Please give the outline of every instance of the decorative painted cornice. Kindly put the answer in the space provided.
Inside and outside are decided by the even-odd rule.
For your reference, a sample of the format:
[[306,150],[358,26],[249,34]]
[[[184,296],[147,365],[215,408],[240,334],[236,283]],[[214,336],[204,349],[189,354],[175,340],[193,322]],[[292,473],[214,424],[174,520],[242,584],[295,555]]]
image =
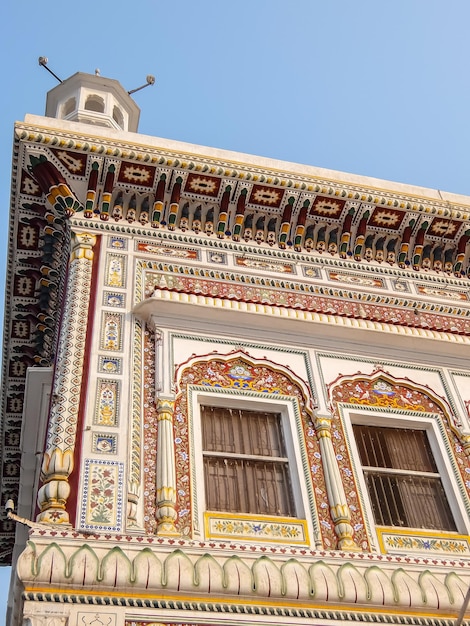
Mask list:
[[84,539],[77,532],[75,540],[60,532],[60,545],[46,536],[51,531],[45,531],[41,537],[34,533],[18,562],[18,574],[24,586],[26,598],[61,602],[66,598],[80,598],[83,603],[112,603],[114,598],[127,606],[142,606],[139,602],[163,596],[173,609],[227,612],[258,612],[257,607],[264,607],[261,613],[278,615],[279,607],[287,608],[295,614],[305,611],[323,615],[323,619],[338,619],[338,612],[353,615],[352,619],[381,621],[392,614],[399,623],[406,623],[409,618],[452,618],[458,613],[470,579],[470,562],[465,560],[398,557],[358,553],[332,552],[312,552],[267,546],[254,546],[246,553],[237,545],[210,543],[209,545],[161,538],[134,537],[112,536],[107,547],[100,537]]
[[52,127],[41,127],[24,123],[17,123],[15,127],[15,138],[20,141],[59,147],[91,154],[110,156],[131,161],[156,164],[161,166],[229,177],[272,185],[330,195],[378,205],[407,209],[416,212],[463,220],[470,220],[470,201],[466,204],[453,201],[441,200],[415,194],[395,192],[367,184],[346,182],[340,183],[341,172],[336,179],[325,177],[298,174],[286,169],[271,168],[220,157],[212,157],[204,155],[205,148],[201,147],[198,153],[166,148],[158,145],[145,145],[138,141],[143,136],[133,135],[137,141],[132,141],[90,134],[82,134]]
[[[400,325],[465,334],[470,331],[470,325],[464,320],[470,317],[470,309],[468,305],[460,306],[422,301],[413,296],[395,296],[385,293],[373,293],[358,289],[351,289],[342,285],[334,286],[330,280],[323,284],[309,284],[299,281],[245,274],[235,271],[214,270],[181,265],[177,263],[154,262],[148,261],[146,265],[147,274],[145,287],[148,297],[157,288],[200,295],[211,295],[232,300],[239,300],[255,304],[260,303],[358,318],[387,322]],[[361,280],[358,276],[357,284],[361,285]]]
[[198,295],[178,292],[165,289],[156,289],[151,297],[136,306],[134,312],[144,320],[155,312],[155,302],[170,302],[180,304],[188,304],[222,310],[248,313],[253,314],[320,324],[362,330],[369,330],[382,333],[387,332],[397,335],[427,339],[431,339],[463,345],[470,345],[470,337],[461,335],[424,328],[408,327],[384,322],[331,314],[314,312],[293,308],[288,308],[272,304],[254,303],[203,295]]

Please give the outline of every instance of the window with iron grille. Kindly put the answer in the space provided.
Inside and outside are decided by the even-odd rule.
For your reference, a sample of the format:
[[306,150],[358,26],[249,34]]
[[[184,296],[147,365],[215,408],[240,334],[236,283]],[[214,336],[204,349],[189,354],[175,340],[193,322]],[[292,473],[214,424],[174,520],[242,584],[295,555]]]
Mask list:
[[283,433],[281,414],[275,413],[210,406],[201,406],[202,437],[206,501],[206,510],[284,516],[295,516],[295,510],[289,470],[289,465]]
[[355,424],[353,428],[375,521],[379,525],[455,531],[456,526],[431,448],[426,430],[420,430],[371,426]]

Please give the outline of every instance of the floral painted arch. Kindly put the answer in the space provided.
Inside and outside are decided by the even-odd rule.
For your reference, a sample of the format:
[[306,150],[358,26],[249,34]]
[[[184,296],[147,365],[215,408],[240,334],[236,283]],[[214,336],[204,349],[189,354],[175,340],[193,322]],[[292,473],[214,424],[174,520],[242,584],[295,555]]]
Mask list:
[[370,375],[358,373],[353,375],[341,375],[328,386],[329,398],[334,411],[338,403],[354,404],[371,407],[396,409],[407,412],[440,413],[445,417],[450,427],[458,436],[462,425],[459,419],[455,416],[446,400],[435,393],[431,388],[416,383],[406,378],[397,378],[382,369],[377,369]]
[[214,352],[204,355],[193,356],[185,362],[179,365],[175,373],[175,387],[177,396],[181,393],[183,384],[188,384],[189,380],[185,375],[190,371],[189,378],[194,384],[215,388],[224,388],[264,393],[297,396],[300,404],[305,409],[312,420],[314,410],[316,406],[313,393],[308,384],[293,372],[289,367],[276,363],[265,358],[261,359],[254,358],[246,352],[241,350],[237,350],[224,354]]

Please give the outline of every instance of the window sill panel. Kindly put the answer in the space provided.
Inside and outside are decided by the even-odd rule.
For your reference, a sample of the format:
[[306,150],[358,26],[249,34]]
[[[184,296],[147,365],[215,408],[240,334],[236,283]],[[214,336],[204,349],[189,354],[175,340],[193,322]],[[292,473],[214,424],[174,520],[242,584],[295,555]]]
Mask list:
[[398,529],[390,527],[376,527],[380,550],[384,554],[411,554],[416,553],[422,555],[423,553],[442,556],[470,558],[470,537],[467,535],[461,535],[457,533],[408,529]]
[[204,512],[205,539],[241,541],[253,541],[261,543],[271,543],[308,546],[309,540],[306,520],[288,517],[212,512]]

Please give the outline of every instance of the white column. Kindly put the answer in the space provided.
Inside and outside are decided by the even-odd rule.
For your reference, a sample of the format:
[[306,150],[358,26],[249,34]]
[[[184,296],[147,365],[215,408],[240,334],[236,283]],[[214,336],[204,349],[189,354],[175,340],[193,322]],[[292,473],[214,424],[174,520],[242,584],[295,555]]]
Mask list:
[[330,413],[317,411],[315,414],[315,420],[314,424],[321,451],[327,492],[329,501],[331,514],[335,527],[335,532],[338,538],[338,548],[342,550],[355,551],[361,551],[353,539],[353,529],[350,522],[351,518],[349,509],[347,502],[331,438],[331,426],[332,416]]
[[176,472],[173,427],[174,398],[170,397],[164,397],[160,396],[157,401],[158,426],[157,435],[157,455],[156,486],[157,510],[156,514],[157,520],[157,535],[173,535],[177,534],[175,523],[177,517],[176,508]]

